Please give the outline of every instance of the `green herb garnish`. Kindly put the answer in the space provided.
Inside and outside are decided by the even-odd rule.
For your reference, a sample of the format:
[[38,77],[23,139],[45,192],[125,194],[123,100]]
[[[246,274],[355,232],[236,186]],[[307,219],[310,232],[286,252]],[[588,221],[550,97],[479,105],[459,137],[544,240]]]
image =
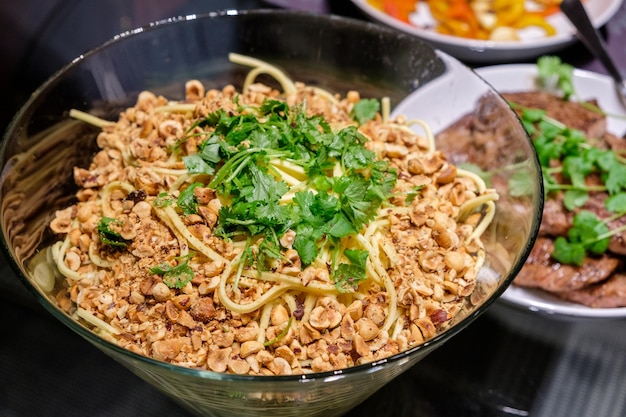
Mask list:
[[573,225],[568,231],[568,238],[562,237],[558,237],[555,241],[555,249],[552,254],[553,258],[562,263],[571,264],[581,266],[587,253],[590,252],[598,255],[604,253],[608,248],[610,232],[605,222],[600,219],[593,213],[589,211],[581,211],[574,216]]
[[556,56],[542,56],[537,60],[538,80],[539,87],[545,91],[550,92],[567,100],[575,93],[573,82],[573,66],[562,62],[560,58]]
[[[543,109],[521,109],[521,119],[533,141],[542,169],[545,194],[563,192],[563,203],[566,209],[573,211],[579,210],[589,200],[591,192],[606,192],[609,196],[605,201],[605,209],[615,214],[607,219],[600,219],[594,213],[584,210],[579,211],[575,216],[567,237],[560,237],[555,240],[555,249],[552,254],[553,258],[559,262],[567,264],[581,265],[585,257],[588,253],[599,255],[607,251],[609,238],[613,235],[623,231],[625,227],[609,230],[607,223],[626,214],[626,160],[615,152],[594,147],[591,141],[579,130],[568,128],[560,122],[548,117]],[[589,186],[587,179],[591,174],[603,181]],[[564,183],[560,178],[568,181]],[[520,108],[513,103],[514,107]]]
[[[260,270],[267,267],[271,260],[281,256],[280,237],[290,229],[297,233],[292,247],[298,252],[303,266],[311,265],[323,247],[340,247],[339,240],[357,233],[376,216],[380,207],[390,198],[397,176],[386,161],[377,160],[374,153],[363,146],[367,140],[353,125],[335,132],[321,116],[307,116],[302,106],[290,107],[282,101],[266,100],[260,107],[235,114],[217,110],[195,125],[206,129],[207,139],[199,144],[199,152],[185,160],[189,172],[209,174],[208,187],[215,190],[223,202],[213,234],[226,239],[252,239],[258,243],[258,251],[244,259],[246,266],[255,262]],[[380,106],[376,100],[363,100],[353,107],[353,116],[360,124],[374,117]],[[178,206],[186,213],[195,211],[192,184],[178,198]],[[351,288],[353,282],[345,284],[345,266],[339,271],[331,271],[335,279],[341,280],[340,288]],[[297,191],[289,193],[294,184]]]
[[154,201],[153,200],[153,205],[158,208],[162,208],[167,207],[173,205],[176,200],[174,197],[167,193],[163,192],[163,193],[158,194]]
[[184,215],[197,214],[197,202],[194,196],[194,189],[200,186],[203,186],[203,184],[199,182],[194,182],[187,187],[182,191],[181,191],[177,200],[177,204],[182,210]]
[[150,269],[150,273],[160,275],[162,276],[164,282],[168,287],[180,289],[184,287],[193,279],[194,273],[190,266],[189,267],[188,262],[195,254],[190,252],[188,255],[181,257],[176,257],[175,259],[180,262],[175,266],[165,263],[155,266]]
[[362,99],[356,103],[350,113],[350,115],[355,121],[361,125],[374,118],[380,109],[380,104],[378,100],[372,99]]
[[128,241],[122,238],[120,234],[112,230],[110,227],[113,224],[117,224],[122,225],[123,223],[119,220],[112,218],[106,217],[102,217],[97,225],[97,230],[100,241],[105,245],[121,248],[126,247],[128,243]]
[[340,263],[337,268],[335,276],[335,286],[339,292],[353,292],[358,287],[359,283],[366,279],[366,264],[368,257],[368,252],[363,250],[353,250],[349,249],[344,251],[344,255],[349,259],[351,263]]

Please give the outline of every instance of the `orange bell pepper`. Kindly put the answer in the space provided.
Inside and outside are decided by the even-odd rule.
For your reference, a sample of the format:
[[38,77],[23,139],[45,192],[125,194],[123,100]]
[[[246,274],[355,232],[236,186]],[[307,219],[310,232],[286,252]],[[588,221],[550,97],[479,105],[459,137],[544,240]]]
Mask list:
[[383,7],[383,11],[389,15],[397,19],[406,23],[410,23],[409,19],[409,15],[415,11],[415,0],[382,0]]
[[428,3],[432,15],[440,24],[438,32],[468,38],[478,38],[482,37],[478,20],[468,0],[430,0]]

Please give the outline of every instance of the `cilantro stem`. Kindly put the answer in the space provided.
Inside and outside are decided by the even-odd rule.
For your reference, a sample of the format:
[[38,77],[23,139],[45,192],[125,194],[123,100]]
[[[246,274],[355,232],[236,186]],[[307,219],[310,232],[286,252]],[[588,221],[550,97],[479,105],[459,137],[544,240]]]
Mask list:
[[[209,184],[209,188],[215,188],[221,183],[230,181],[230,180],[238,175],[232,175],[233,172],[238,173],[245,167],[249,154],[254,151],[246,150],[237,154],[228,160],[217,173],[213,180]],[[233,169],[236,165],[238,168]],[[242,158],[245,162],[241,162]],[[230,172],[231,175],[227,177]]]
[[239,163],[239,164],[236,169],[232,171],[231,175],[226,178],[222,181],[227,183],[230,182],[239,175],[244,168],[252,161],[252,156],[250,155],[246,155],[245,157],[241,158],[243,161]]
[[286,326],[275,338],[265,342],[263,345],[267,347],[267,346],[271,346],[272,344],[276,343],[280,340],[286,336],[292,324],[293,318],[293,316],[290,316]]
[[606,223],[608,223],[615,220],[620,218],[626,215],[626,212],[619,212],[621,213],[616,213],[612,216],[608,217],[602,220]]
[[[583,242],[586,243],[591,243],[594,241],[601,241],[601,240],[609,238],[623,231],[626,231],[626,224],[611,230],[610,231],[600,235],[598,235],[596,239],[589,242]],[[608,221],[607,220],[609,219],[604,219],[603,222],[607,223]]]
[[606,112],[597,106],[589,102],[585,101],[578,97],[577,101],[581,106],[591,111],[604,116],[622,120],[626,120],[626,116],[614,113],[610,113]]
[[560,130],[564,130],[567,129],[567,126],[559,121],[550,117],[546,115],[545,114],[542,118],[542,121],[546,122],[552,125]]
[[554,185],[550,185],[548,188],[553,191],[560,190],[570,190],[593,191],[606,191],[606,187],[605,186],[597,185],[590,185],[586,186],[583,188],[575,186],[571,184],[559,184],[558,186]]
[[251,239],[249,236],[246,241],[246,244],[243,250],[235,277],[233,285],[233,291],[237,294],[239,291],[238,284],[243,272],[243,269],[247,263],[248,259],[252,254],[250,244]]
[[255,219],[244,220],[238,219],[229,219],[229,223],[243,225],[251,225],[256,223],[258,221]]
[[[541,120],[546,122],[552,125],[560,130],[564,130],[567,129],[567,126],[559,121],[543,114],[541,118]],[[516,103],[511,101],[507,102],[511,108],[521,110],[533,110],[533,109]]]

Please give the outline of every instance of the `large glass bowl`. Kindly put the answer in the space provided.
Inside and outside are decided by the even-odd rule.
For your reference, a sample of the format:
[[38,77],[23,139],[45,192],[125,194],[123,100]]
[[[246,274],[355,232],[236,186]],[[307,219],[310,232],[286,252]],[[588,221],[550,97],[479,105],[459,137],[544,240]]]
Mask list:
[[[120,35],[102,46],[74,60],[42,86],[16,116],[3,139],[0,157],[2,165],[0,183],[2,246],[18,276],[48,312],[77,333],[192,412],[202,416],[232,416],[289,415],[329,417],[345,413],[461,331],[499,297],[517,274],[534,242],[542,209],[541,173],[533,149],[516,116],[490,86],[463,65],[417,39],[380,26],[349,19],[281,11],[234,11],[172,19]],[[499,114],[495,123],[508,134],[497,144],[499,156],[480,168],[501,177],[496,215],[484,238],[488,258],[468,307],[453,325],[424,344],[381,361],[339,371],[295,376],[239,376],[180,367],[137,355],[95,335],[87,326],[71,318],[55,304],[54,289],[44,284],[30,261],[52,239],[48,225],[56,210],[69,205],[75,196],[71,167],[86,165],[94,152],[97,129],[68,119],[68,109],[77,108],[114,120],[122,109],[133,104],[139,92],[148,89],[174,99],[184,97],[184,81],[193,78],[203,81],[207,87],[241,86],[246,69],[228,62],[228,52],[251,55],[283,68],[291,78],[341,93],[357,88],[363,97],[389,97],[395,110],[425,119],[437,133],[468,112],[480,118],[482,113]],[[511,195],[506,180],[523,176],[531,183],[524,195]],[[438,145],[468,163],[464,149],[458,149],[449,141]],[[487,97],[490,105],[479,105],[479,99]]]

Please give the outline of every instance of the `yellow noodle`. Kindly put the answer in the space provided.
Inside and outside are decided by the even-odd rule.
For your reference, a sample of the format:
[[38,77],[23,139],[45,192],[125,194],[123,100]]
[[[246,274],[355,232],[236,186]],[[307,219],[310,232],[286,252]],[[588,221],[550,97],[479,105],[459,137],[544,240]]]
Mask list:
[[264,305],[262,311],[261,316],[259,320],[259,332],[256,340],[260,343],[264,343],[266,339],[266,331],[269,326],[270,319],[272,310],[274,306],[274,302],[269,302]]
[[114,124],[114,122],[108,121],[97,117],[85,112],[75,109],[70,109],[69,116],[77,120],[79,120],[97,127],[101,128],[105,126]]
[[65,259],[67,251],[70,246],[69,234],[64,240],[62,244],[59,248],[58,252],[56,252],[56,263],[57,267],[62,274],[73,281],[77,281],[83,278],[82,275],[68,268],[65,262]]
[[234,53],[229,53],[229,61],[242,65],[249,66],[254,68],[248,75],[244,83],[243,90],[245,92],[247,91],[250,85],[260,73],[265,73],[275,78],[281,85],[285,94],[289,95],[293,94],[297,91],[295,85],[284,73],[274,66],[258,59]]
[[102,190],[101,206],[103,215],[105,217],[114,218],[116,215],[116,213],[110,205],[112,192],[117,189],[120,189],[124,191],[128,194],[136,190],[133,185],[126,182],[114,181],[110,183],[105,185]]
[[96,327],[104,331],[112,334],[117,335],[121,334],[121,331],[103,320],[98,318],[90,312],[80,307],[78,307],[76,311],[77,316],[81,318]]
[[97,266],[103,268],[111,268],[115,263],[115,262],[102,259],[96,252],[95,243],[91,242],[88,249],[89,258],[92,263]]
[[160,209],[155,208],[155,211],[161,219],[167,218],[172,228],[180,234],[188,243],[190,247],[203,254],[208,258],[214,261],[228,263],[228,260],[203,243],[189,231],[178,215],[173,207],[158,208]]

